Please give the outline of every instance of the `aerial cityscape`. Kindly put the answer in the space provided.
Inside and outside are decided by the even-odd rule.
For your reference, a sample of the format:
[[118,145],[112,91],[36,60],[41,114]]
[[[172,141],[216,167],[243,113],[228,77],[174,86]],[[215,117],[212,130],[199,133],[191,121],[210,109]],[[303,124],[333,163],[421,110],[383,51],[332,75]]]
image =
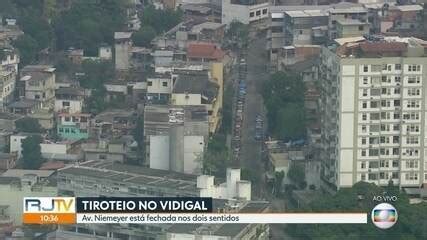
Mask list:
[[[337,240],[394,239],[410,240],[427,239],[427,0],[0,0],[0,240],[66,240],[239,240]],[[289,224],[269,222],[237,223],[213,222],[181,223],[174,221],[145,224],[119,222],[113,223],[29,224],[24,215],[28,210],[25,199],[42,197],[72,199],[180,199],[203,202],[200,208],[211,213],[271,216],[275,214],[368,213],[364,224],[329,224],[312,222]],[[203,201],[212,201],[207,209]],[[379,222],[393,223],[382,227]]]

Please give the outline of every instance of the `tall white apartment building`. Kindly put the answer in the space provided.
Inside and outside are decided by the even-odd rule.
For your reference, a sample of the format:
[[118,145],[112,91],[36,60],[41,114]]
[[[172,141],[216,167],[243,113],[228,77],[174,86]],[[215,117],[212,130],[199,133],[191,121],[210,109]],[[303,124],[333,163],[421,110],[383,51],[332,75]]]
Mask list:
[[427,42],[419,39],[411,38],[386,37],[386,38],[354,42],[341,42],[341,46],[330,48],[323,47],[321,55],[320,75],[322,86],[322,160],[322,180],[335,188],[349,187],[360,181],[364,181],[384,186],[391,180],[403,188],[419,188],[427,181]]

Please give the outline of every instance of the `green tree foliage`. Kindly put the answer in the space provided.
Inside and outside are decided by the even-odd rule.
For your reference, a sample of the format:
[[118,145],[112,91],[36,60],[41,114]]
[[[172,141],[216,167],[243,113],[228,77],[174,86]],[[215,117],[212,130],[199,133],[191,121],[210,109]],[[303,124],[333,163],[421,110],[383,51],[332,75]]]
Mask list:
[[230,158],[229,151],[225,144],[226,144],[226,136],[221,134],[216,134],[208,143],[208,147],[204,154],[203,159],[203,167],[204,173],[209,175],[213,175],[217,177],[225,177],[226,171],[227,166]]
[[167,9],[161,10],[163,9],[157,9],[152,5],[147,5],[144,9],[141,17],[140,18],[142,26],[150,26],[159,34],[167,31],[181,22],[183,14],[180,9],[176,10]]
[[304,106],[299,103],[289,103],[280,108],[276,118],[269,121],[273,123],[272,127],[274,127],[273,131],[279,138],[288,140],[289,139],[301,139],[305,137],[306,133],[305,124],[304,125],[305,119],[305,115]]
[[132,38],[134,45],[142,47],[150,47],[151,45],[151,41],[155,38],[156,34],[156,32],[154,28],[150,26],[142,26],[140,30],[134,33],[133,32]]
[[85,88],[102,90],[103,84],[108,81],[113,79],[114,75],[114,69],[113,64],[109,61],[100,61],[86,60],[82,62],[82,71],[85,75],[80,78],[80,85]]
[[97,89],[92,89],[91,95],[87,101],[86,106],[85,104],[84,112],[90,112],[96,114],[98,114],[103,111],[107,109],[108,105],[108,104],[105,100],[106,90],[104,86],[101,87]]
[[143,162],[145,154],[144,143],[144,120],[143,116],[138,116],[135,129],[134,128],[132,134],[135,140],[138,144],[138,148],[137,150],[139,162]]
[[249,26],[238,21],[234,20],[230,24],[228,29],[225,34],[226,39],[228,39],[231,43],[233,47],[244,48],[248,46],[249,42]]
[[39,133],[43,132],[43,130],[41,126],[37,120],[33,118],[29,117],[25,117],[16,121],[15,124],[18,131],[29,133]]
[[409,198],[403,193],[399,193],[398,188],[382,188],[375,185],[363,182],[359,182],[351,188],[346,188],[339,190],[337,194],[333,196],[326,195],[314,200],[308,207],[297,211],[310,212],[365,212],[370,213],[371,211],[378,202],[373,201],[373,196],[394,195],[398,195],[398,201],[393,203],[398,212],[398,222],[391,228],[386,231],[376,228],[371,222],[369,217],[368,224],[341,224],[329,225],[325,224],[317,225],[294,225],[286,229],[288,233],[302,239],[335,239],[368,240],[409,239],[427,239],[427,221],[424,219],[427,214],[427,203],[409,205]]
[[106,0],[100,1],[77,0],[73,2],[71,9],[56,17],[54,21],[54,27],[56,35],[56,41],[58,49],[67,49],[70,47],[80,48],[84,49],[87,55],[96,55],[98,47],[103,43],[107,43],[112,44],[113,40],[113,35],[115,31],[119,31],[125,23],[126,19],[126,7],[127,1]]
[[36,58],[37,54],[40,49],[38,44],[36,40],[34,39],[29,35],[23,35],[19,37],[18,37],[16,41],[12,44],[19,50],[20,56],[20,62],[22,65],[26,65],[32,63]]
[[270,133],[274,136],[280,139],[285,139],[285,140],[301,138],[305,136],[305,122],[304,99],[304,84],[300,76],[293,73],[277,72],[271,76],[269,80],[265,82],[262,93],[264,99],[264,103],[267,109],[268,124]]
[[43,164],[44,160],[42,157],[40,144],[42,140],[41,136],[36,135],[32,135],[34,136],[29,136],[22,141],[22,167],[25,169],[39,169],[42,164]]
[[293,163],[290,167],[288,171],[288,178],[295,184],[299,187],[301,188],[305,188],[306,183],[305,180],[305,169],[303,164]]

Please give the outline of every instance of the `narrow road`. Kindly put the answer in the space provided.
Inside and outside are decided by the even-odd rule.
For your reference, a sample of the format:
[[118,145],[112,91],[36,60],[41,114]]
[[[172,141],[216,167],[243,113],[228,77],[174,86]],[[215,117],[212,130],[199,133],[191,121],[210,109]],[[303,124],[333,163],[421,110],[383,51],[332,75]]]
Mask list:
[[264,164],[261,159],[261,151],[262,143],[254,140],[255,134],[256,115],[259,114],[265,116],[264,111],[263,101],[261,93],[263,82],[267,80],[270,74],[266,71],[266,65],[268,61],[265,49],[266,43],[265,37],[260,37],[253,40],[248,48],[246,56],[247,68],[247,76],[246,80],[247,88],[242,132],[241,153],[240,163],[242,168],[248,169],[252,174],[256,174],[261,183],[255,184],[253,182],[253,199],[258,199],[262,198],[265,189],[263,185],[264,173]]

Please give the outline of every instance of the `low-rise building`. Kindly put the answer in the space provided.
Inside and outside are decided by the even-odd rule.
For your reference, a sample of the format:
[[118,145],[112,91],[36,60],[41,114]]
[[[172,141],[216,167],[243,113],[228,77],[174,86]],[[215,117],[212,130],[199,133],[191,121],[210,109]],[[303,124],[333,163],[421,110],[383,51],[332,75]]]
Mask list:
[[201,173],[201,162],[209,134],[208,131],[208,114],[205,106],[182,106],[152,105],[145,107],[144,114],[144,133],[146,145],[146,154],[150,168],[168,170],[189,173]]
[[22,69],[20,74],[21,76],[18,86],[18,90],[19,96],[23,96],[27,99],[31,100],[40,101],[43,107],[53,107],[54,100],[55,94],[55,69],[53,66],[45,65],[28,65]]
[[264,0],[252,1],[225,0],[222,0],[222,16],[221,23],[228,25],[234,21],[238,21],[247,24],[258,21],[263,20],[268,18],[269,14],[269,2]]
[[70,113],[70,114],[82,112],[82,110],[84,102],[85,94],[84,89],[80,88],[66,87],[62,87],[55,90],[55,103],[54,108],[55,112],[57,112]]
[[90,137],[89,132],[91,124],[91,115],[83,113],[59,113],[57,117],[57,135],[63,139],[68,140],[75,140],[86,139]]
[[114,138],[119,137],[125,135],[131,135],[132,131],[136,127],[137,114],[134,110],[130,109],[113,109],[102,112],[94,117],[93,122],[91,125],[91,130],[95,136],[103,138]]
[[187,53],[187,60],[193,62],[222,62],[223,58],[225,54],[216,44],[204,42],[192,42],[188,44]]
[[137,145],[135,141],[132,136],[127,135],[119,138],[107,141],[102,139],[98,142],[93,143],[91,142],[83,144],[82,149],[85,161],[95,160],[99,160],[107,162],[115,162],[124,163],[128,161],[135,161],[137,158],[136,151],[133,151]]
[[361,22],[360,20],[346,19],[344,20],[337,20],[337,27],[336,25],[337,33],[337,38],[343,38],[352,37],[363,36],[367,34],[369,34],[369,29],[370,24],[367,22]]

